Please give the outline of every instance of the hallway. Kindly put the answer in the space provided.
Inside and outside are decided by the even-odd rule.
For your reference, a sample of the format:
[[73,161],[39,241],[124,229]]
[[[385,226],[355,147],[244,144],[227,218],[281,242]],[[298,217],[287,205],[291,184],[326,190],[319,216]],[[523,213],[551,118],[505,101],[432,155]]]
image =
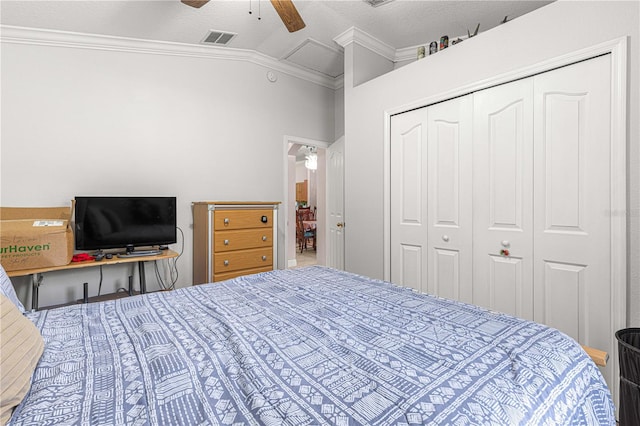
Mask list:
[[301,254],[298,250],[296,253],[296,267],[302,267],[307,266],[316,265],[317,263],[316,251],[311,249],[305,250]]

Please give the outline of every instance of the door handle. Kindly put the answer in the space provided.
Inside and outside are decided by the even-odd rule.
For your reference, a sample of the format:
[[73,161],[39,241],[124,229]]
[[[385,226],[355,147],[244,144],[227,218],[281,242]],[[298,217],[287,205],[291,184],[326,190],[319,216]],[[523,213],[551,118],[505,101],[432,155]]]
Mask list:
[[335,225],[339,228],[341,228],[345,226],[345,224],[344,223],[340,222]]

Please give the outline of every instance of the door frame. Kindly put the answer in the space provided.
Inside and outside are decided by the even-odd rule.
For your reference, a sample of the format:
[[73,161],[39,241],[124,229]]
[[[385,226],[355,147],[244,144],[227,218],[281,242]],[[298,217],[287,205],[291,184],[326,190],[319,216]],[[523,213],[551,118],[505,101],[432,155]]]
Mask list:
[[[327,149],[331,144],[330,142],[289,135],[284,135],[282,148],[283,150],[283,167],[284,173],[283,200],[282,204],[284,210],[282,214],[284,226],[282,226],[284,238],[283,250],[284,256],[284,260],[281,264],[287,269],[296,265],[290,265],[288,255],[290,249],[289,244],[289,218],[288,214],[290,206],[289,201],[289,144],[297,144],[318,147],[316,148]],[[322,227],[327,225],[321,224]]]
[[[627,262],[628,258],[627,245],[627,177],[626,151],[627,145],[627,37],[621,37],[541,62],[536,64],[483,80],[427,98],[417,100],[411,103],[386,110],[384,114],[384,144],[383,149],[384,163],[383,197],[385,209],[383,216],[383,275],[385,280],[390,281],[391,254],[390,239],[391,221],[390,217],[391,207],[390,181],[391,177],[391,116],[417,108],[425,107],[432,104],[545,72],[603,55],[611,54],[611,193],[611,259],[611,307],[613,326],[615,330],[625,328],[627,323],[627,307],[626,300],[628,284]],[[613,362],[613,378],[619,377],[618,353],[616,348],[615,353],[610,355],[610,362]],[[617,348],[615,336],[611,333],[610,347]],[[618,389],[611,389],[617,406]]]

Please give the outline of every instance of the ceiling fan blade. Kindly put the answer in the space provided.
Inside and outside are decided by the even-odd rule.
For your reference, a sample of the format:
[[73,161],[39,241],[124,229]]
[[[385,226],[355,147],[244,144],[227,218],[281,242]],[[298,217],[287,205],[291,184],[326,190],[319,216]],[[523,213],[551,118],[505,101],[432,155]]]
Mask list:
[[210,0],[181,0],[182,2],[183,3],[190,6],[195,8],[199,8],[206,4]]
[[285,25],[289,32],[294,32],[300,30],[306,26],[293,3],[292,0],[271,0],[271,2],[281,19]]

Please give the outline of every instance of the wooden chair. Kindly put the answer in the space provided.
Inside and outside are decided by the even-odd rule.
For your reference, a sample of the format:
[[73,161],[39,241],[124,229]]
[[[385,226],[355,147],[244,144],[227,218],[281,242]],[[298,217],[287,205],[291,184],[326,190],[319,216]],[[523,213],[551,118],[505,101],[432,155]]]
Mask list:
[[297,243],[301,253],[307,248],[307,244],[311,238],[312,240],[312,246],[315,251],[316,245],[315,246],[316,239],[316,229],[305,229],[303,221],[307,220],[308,215],[306,211],[299,211],[305,209],[299,209],[296,215],[296,235]]
[[297,215],[302,218],[302,220],[306,221],[311,220],[315,220],[315,215],[313,211],[312,211],[310,207],[301,207],[297,209]]

